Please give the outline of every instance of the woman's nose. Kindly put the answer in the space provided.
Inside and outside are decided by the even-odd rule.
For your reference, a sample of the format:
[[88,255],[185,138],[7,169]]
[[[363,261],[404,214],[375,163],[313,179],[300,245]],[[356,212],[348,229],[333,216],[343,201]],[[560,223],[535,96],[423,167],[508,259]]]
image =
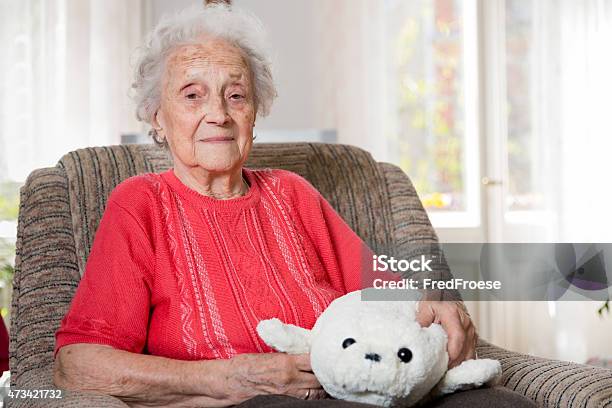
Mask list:
[[223,125],[227,123],[230,119],[225,104],[222,100],[211,100],[204,108],[204,119],[206,123],[218,125]]

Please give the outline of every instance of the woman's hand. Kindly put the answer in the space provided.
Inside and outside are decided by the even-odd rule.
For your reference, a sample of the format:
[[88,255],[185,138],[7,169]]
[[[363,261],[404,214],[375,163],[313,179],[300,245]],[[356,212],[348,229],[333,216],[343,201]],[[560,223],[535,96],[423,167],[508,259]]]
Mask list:
[[447,348],[449,356],[449,369],[455,367],[465,360],[476,358],[476,345],[478,336],[475,327],[463,302],[459,301],[432,301],[424,300],[419,302],[416,318],[419,323],[423,328],[435,322],[442,325],[448,335],[448,344]]
[[284,353],[263,353],[261,354],[241,354],[234,357],[230,360],[225,379],[227,386],[227,392],[231,399],[236,398],[236,404],[261,394],[278,394],[287,395],[303,399],[321,399],[327,396],[312,371],[309,354],[292,355]]

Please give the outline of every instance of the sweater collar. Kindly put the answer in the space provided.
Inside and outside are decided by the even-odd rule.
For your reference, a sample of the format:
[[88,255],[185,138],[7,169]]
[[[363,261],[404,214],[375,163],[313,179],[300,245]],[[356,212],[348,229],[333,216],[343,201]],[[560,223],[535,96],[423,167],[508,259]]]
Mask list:
[[224,200],[211,197],[198,192],[185,185],[176,175],[173,168],[171,168],[165,172],[161,173],[162,179],[169,185],[172,190],[180,195],[184,199],[193,205],[206,209],[231,211],[253,206],[259,201],[260,195],[260,188],[252,169],[242,168],[242,174],[244,178],[249,185],[249,189],[245,195],[238,197]]

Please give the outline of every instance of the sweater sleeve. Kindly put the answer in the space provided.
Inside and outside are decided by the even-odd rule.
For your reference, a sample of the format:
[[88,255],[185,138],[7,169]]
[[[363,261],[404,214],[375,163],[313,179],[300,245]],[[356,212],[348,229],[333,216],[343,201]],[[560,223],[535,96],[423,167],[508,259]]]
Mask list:
[[150,310],[150,278],[155,257],[150,238],[141,224],[130,212],[113,200],[111,196],[99,225],[86,265],[85,270],[69,309],[56,333],[55,356],[60,348],[66,345],[76,343],[91,343],[109,345],[115,348],[138,353],[142,353],[146,343],[148,322]]
[[[323,196],[318,194],[320,209],[327,237],[321,237],[318,247],[321,259],[323,259],[333,284],[336,277],[340,277],[343,288],[343,293],[347,293],[362,289],[369,286],[370,275],[370,267],[374,253],[362,239],[356,234]],[[335,285],[340,286],[339,282]]]
[[342,293],[347,293],[367,287],[371,270],[373,252],[363,240],[357,235],[324,197],[307,180],[296,174],[287,172],[287,176],[294,183],[295,207],[299,209],[299,213],[306,231],[316,250],[319,260],[323,265],[332,287]]

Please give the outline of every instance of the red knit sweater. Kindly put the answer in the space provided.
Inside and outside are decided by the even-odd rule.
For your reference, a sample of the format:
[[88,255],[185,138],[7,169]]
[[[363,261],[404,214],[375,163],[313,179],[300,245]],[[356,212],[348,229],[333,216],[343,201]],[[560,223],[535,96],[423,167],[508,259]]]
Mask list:
[[244,170],[243,174],[251,188],[245,196],[227,200],[219,200],[200,194],[184,185],[171,170],[161,174],[146,174],[130,178],[119,185],[112,193],[96,234],[83,276],[69,310],[56,334],[55,354],[62,346],[73,343],[93,343],[110,345],[119,349],[185,360],[229,358],[237,354],[273,351],[257,336],[256,326],[260,320],[276,317],[287,323],[310,328],[328,304],[336,297],[361,288],[361,267],[371,259],[371,252],[328,203],[307,181],[294,173],[282,170]]

